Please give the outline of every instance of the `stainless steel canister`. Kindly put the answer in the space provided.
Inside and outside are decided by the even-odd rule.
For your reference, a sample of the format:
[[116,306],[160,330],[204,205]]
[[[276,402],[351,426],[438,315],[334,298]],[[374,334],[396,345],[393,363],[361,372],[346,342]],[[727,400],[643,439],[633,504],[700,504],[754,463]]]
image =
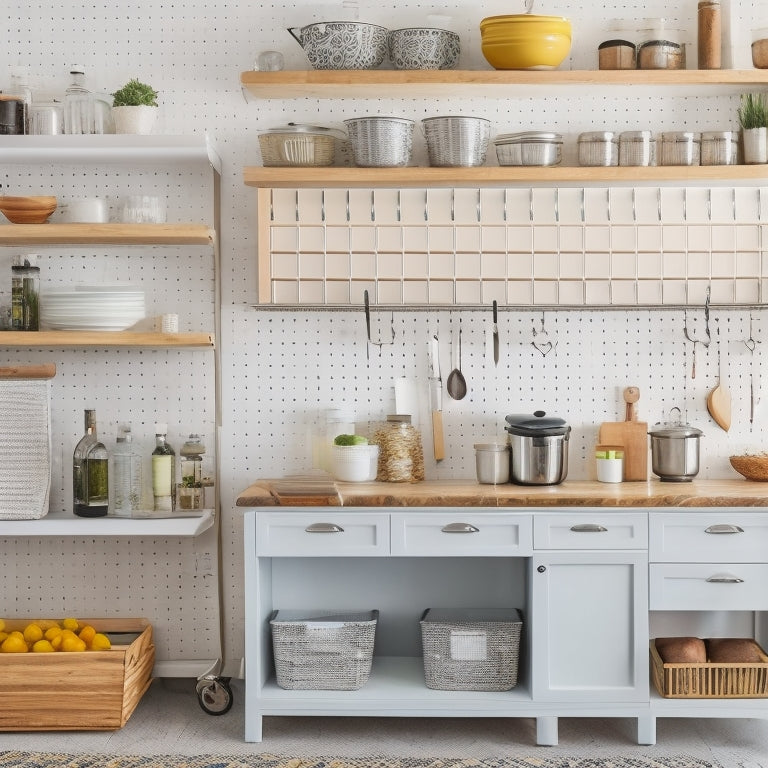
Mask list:
[[656,152],[656,141],[651,131],[647,130],[621,132],[619,136],[619,166],[655,166],[657,161]]
[[476,460],[476,469],[477,481],[482,484],[495,484],[508,483],[510,475],[509,447],[502,443],[479,443],[474,445]]
[[619,144],[617,135],[610,131],[591,131],[580,134],[578,138],[578,160],[580,166],[615,166],[619,164]]
[[661,150],[661,166],[694,166],[700,164],[700,144],[701,138],[699,133],[684,131],[678,132],[668,132],[662,133]]
[[566,478],[568,469],[568,444],[571,428],[559,417],[549,416],[543,411],[536,411],[532,414],[510,415],[506,417],[507,425],[506,429],[510,434],[510,446],[511,456],[510,476],[513,483],[524,485],[552,485],[561,483]]
[[656,425],[649,432],[651,440],[652,471],[663,481],[680,482],[691,481],[699,472],[699,450],[700,438],[703,433],[700,429],[687,424],[675,423],[662,423]]
[[553,166],[561,163],[563,138],[560,133],[529,131],[519,133],[498,135],[494,141],[499,166]]
[[738,165],[739,143],[739,131],[708,131],[701,134],[701,147],[700,162],[702,166],[723,165]]

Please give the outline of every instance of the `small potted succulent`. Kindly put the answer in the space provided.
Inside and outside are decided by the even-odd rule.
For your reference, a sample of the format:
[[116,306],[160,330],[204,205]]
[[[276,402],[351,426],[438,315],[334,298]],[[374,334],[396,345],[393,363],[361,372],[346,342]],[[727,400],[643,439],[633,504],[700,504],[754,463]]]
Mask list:
[[768,162],[768,102],[762,94],[750,94],[742,94],[738,115],[739,122],[742,129],[744,162],[748,164],[763,164]]
[[157,115],[157,99],[158,93],[150,86],[134,78],[112,94],[114,99],[112,109],[116,133],[131,134],[150,134]]

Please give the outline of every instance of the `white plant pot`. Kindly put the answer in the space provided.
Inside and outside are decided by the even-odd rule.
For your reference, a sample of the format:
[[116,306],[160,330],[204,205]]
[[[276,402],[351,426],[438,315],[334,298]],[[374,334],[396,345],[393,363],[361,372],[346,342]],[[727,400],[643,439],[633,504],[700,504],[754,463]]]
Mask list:
[[768,163],[768,128],[764,127],[745,129],[742,130],[743,138],[743,151],[745,164],[763,164]]
[[157,116],[157,107],[142,105],[136,106],[122,106],[112,107],[112,111],[115,127],[115,133],[120,134],[140,134],[145,135],[151,133]]

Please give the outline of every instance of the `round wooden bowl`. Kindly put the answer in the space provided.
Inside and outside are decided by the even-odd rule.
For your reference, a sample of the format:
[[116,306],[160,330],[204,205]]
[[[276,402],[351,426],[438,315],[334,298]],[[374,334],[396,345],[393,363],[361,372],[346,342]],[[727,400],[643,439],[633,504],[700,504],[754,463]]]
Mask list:
[[53,196],[0,196],[0,210],[11,223],[21,224],[44,223],[57,208],[57,198]]
[[738,456],[731,456],[729,460],[734,469],[747,479],[753,481],[768,482],[768,455],[742,455]]

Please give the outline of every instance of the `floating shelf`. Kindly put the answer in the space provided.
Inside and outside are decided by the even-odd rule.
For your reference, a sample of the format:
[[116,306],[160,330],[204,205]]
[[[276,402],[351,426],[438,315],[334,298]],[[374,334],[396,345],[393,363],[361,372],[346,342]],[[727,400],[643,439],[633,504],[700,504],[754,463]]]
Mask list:
[[86,224],[48,223],[46,224],[18,224],[0,225],[0,245],[6,246],[29,245],[84,245],[97,244],[120,245],[212,245],[214,238],[214,231],[204,224],[186,223],[162,224],[127,224],[123,223],[103,224]]
[[93,347],[146,348],[196,348],[213,349],[215,345],[215,334],[205,332],[168,334],[152,332],[112,331],[0,331],[0,347],[27,348],[70,348]]
[[768,87],[768,70],[595,70],[573,71],[431,70],[294,70],[274,72],[248,71],[241,73],[241,84],[246,98],[254,97],[264,99],[319,98],[411,98],[512,96],[516,93],[525,96],[570,95],[574,97],[583,96],[585,88],[632,87],[635,96],[639,90],[658,95],[658,88],[662,87],[672,95],[677,91],[686,95],[710,95],[737,94],[746,88]]
[[521,184],[532,186],[579,186],[598,183],[629,186],[645,184],[666,184],[677,182],[689,185],[704,184],[758,185],[768,182],[768,165],[741,165],[737,166],[590,167],[509,167],[487,166],[463,168],[424,167],[370,168],[333,167],[328,168],[282,167],[244,167],[244,181],[246,185],[263,188],[327,188],[386,187],[395,188],[418,187],[491,187]]
[[211,527],[214,521],[214,510],[201,510],[199,515],[185,517],[181,512],[175,517],[158,518],[154,517],[141,518],[107,517],[91,518],[77,517],[70,513],[53,512],[38,520],[0,520],[0,537],[29,536],[106,536],[195,537]]

